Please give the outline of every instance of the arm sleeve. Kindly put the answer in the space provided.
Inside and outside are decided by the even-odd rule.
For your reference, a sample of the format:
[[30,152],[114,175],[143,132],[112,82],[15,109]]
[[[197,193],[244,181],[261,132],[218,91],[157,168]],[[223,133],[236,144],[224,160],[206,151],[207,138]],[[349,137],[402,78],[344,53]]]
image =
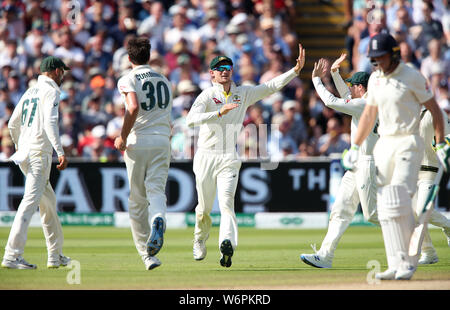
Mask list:
[[197,97],[192,106],[186,118],[186,122],[189,127],[199,126],[199,125],[210,122],[210,121],[218,119],[218,112],[216,111],[210,112],[206,112],[206,103],[207,105],[206,99],[207,97],[204,91]]
[[120,78],[117,85],[118,89],[120,94],[125,95],[129,92],[136,92],[135,87],[130,79],[126,76],[125,76],[121,78]]
[[293,79],[297,76],[293,67],[292,69],[264,83],[253,87],[249,88],[246,102],[247,106],[248,106],[280,90]]
[[341,98],[346,99],[352,99],[351,97],[351,93],[349,88],[342,78],[340,74],[339,75],[339,70],[334,71],[336,72],[331,72],[331,76],[338,91]]
[[373,92],[374,88],[373,83],[376,78],[372,72],[368,82],[367,95],[366,103],[369,105],[375,106],[379,106],[378,105],[373,95],[374,91]]
[[48,138],[56,152],[58,156],[64,155],[64,152],[62,146],[59,135],[58,118],[59,94],[57,91],[51,91],[44,97],[44,101],[42,104],[44,115],[44,130],[46,133]]
[[12,141],[16,146],[17,149],[21,130],[21,111],[23,103],[24,102],[20,101],[15,108],[12,114],[8,123],[8,127],[10,131]]
[[364,100],[358,99],[360,98],[354,99],[344,99],[336,97],[327,90],[319,77],[313,77],[313,83],[315,88],[319,96],[325,105],[340,112],[353,116],[360,116],[364,108]]
[[412,85],[411,89],[414,94],[414,95],[421,104],[429,100],[433,97],[433,94],[424,76],[421,74],[416,69],[417,75],[411,79],[412,83]]

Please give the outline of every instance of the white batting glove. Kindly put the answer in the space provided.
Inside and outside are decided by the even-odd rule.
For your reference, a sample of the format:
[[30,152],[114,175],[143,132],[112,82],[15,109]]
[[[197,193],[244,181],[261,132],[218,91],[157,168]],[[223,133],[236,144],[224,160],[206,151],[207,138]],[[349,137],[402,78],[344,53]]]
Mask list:
[[445,171],[448,172],[450,171],[450,144],[449,146],[450,141],[447,137],[444,142],[436,145],[436,153],[439,160]]
[[341,163],[345,170],[353,170],[355,167],[358,160],[359,154],[359,146],[355,144],[352,144],[349,150],[345,150],[342,155]]

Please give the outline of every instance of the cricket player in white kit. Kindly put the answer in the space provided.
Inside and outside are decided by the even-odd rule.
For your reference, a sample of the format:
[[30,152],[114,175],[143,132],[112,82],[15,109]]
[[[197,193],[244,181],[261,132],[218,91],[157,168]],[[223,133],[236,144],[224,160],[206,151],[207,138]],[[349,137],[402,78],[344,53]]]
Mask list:
[[210,73],[213,86],[206,89],[197,97],[187,117],[188,127],[200,126],[198,144],[198,149],[194,157],[193,168],[196,179],[196,187],[198,195],[198,204],[195,209],[196,217],[193,252],[194,259],[201,260],[206,256],[206,243],[212,223],[210,216],[217,190],[221,217],[219,235],[219,244],[222,255],[220,262],[221,266],[230,267],[232,263],[231,258],[238,243],[238,230],[234,207],[234,198],[237,185],[241,162],[236,151],[236,140],[242,126],[246,111],[249,106],[281,89],[299,74],[304,65],[305,59],[305,52],[299,43],[299,56],[295,67],[265,83],[255,86],[237,86],[231,81],[233,61],[225,56],[218,56],[210,62]]
[[64,170],[68,163],[63,150],[59,135],[58,120],[58,113],[60,97],[60,88],[64,75],[64,70],[70,70],[59,58],[50,56],[42,60],[40,67],[41,74],[38,78],[38,82],[26,91],[16,106],[8,124],[12,139],[16,147],[16,153],[9,158],[19,165],[26,178],[24,195],[16,214],[7,243],[1,267],[16,269],[37,269],[36,265],[28,262],[22,257],[27,239],[27,233],[31,218],[39,206],[40,215],[48,253],[47,268],[55,268],[65,266],[70,262],[70,258],[63,255],[62,251],[63,241],[63,234],[61,224],[57,214],[56,205],[56,197],[49,181],[53,150],[57,153],[59,164],[55,167],[59,170]]
[[170,162],[170,117],[173,97],[170,83],[167,78],[151,69],[149,65],[151,47],[148,38],[141,37],[128,41],[127,49],[132,70],[118,80],[118,88],[124,99],[126,106],[126,112],[120,136],[115,139],[115,147],[121,151],[125,151],[124,156],[130,188],[129,203],[129,213],[133,238],[138,252],[144,262],[146,269],[150,270],[161,265],[160,260],[155,256],[162,248],[166,222],[166,199],[165,190]]
[[[376,197],[375,166],[372,152],[378,137],[373,129],[359,150],[358,162],[356,171],[346,171],[341,181],[337,196],[331,211],[327,233],[318,252],[313,245],[315,254],[301,254],[300,258],[305,263],[318,268],[331,268],[335,250],[341,237],[351,222],[357,210],[358,204],[360,203],[365,219],[375,224],[379,224],[376,209]],[[314,66],[312,77],[313,84],[318,94],[325,105],[345,114],[352,116],[351,125],[351,136],[354,137],[362,113],[366,104],[367,91],[367,85],[370,75],[365,72],[357,72],[351,78],[346,80],[352,85],[350,89],[340,75],[338,69],[341,62],[345,60],[346,55],[344,54],[331,65],[331,75],[341,98],[337,98],[326,89],[321,80],[326,73],[326,64],[324,59],[320,59]]]
[[[434,134],[433,121],[430,112],[425,109],[421,112],[420,133],[425,142],[425,148],[424,157],[422,161],[418,178],[417,190],[415,198],[413,201],[414,205],[414,210],[417,218],[419,218],[430,194],[434,187],[439,185],[441,173],[438,175],[439,166],[440,166],[439,160],[433,147]],[[433,264],[438,262],[438,258],[437,253],[433,245],[426,225],[425,225],[423,241],[421,248],[421,256],[418,262],[420,264]],[[450,220],[432,207],[428,216],[430,223],[441,228],[446,236],[448,245],[450,246]],[[450,131],[450,124],[449,124],[447,115],[444,111],[442,114],[444,119],[446,137],[449,137]]]
[[416,70],[400,61],[399,48],[394,38],[388,34],[381,33],[372,37],[369,44],[368,56],[374,66],[378,68],[369,78],[367,104],[361,117],[359,125],[350,150],[344,155],[343,162],[348,168],[354,168],[358,157],[358,150],[367,136],[372,130],[378,114],[379,125],[378,130],[380,137],[374,148],[374,156],[377,173],[377,206],[378,216],[382,230],[388,265],[388,269],[384,272],[376,274],[376,279],[389,280],[409,280],[414,274],[417,264],[417,257],[409,256],[409,245],[415,224],[412,206],[412,197],[416,191],[418,176],[424,150],[424,142],[419,133],[420,112],[423,105],[429,110],[433,118],[436,140],[440,148],[444,142],[444,126],[442,114],[431,92],[427,86],[425,78]]

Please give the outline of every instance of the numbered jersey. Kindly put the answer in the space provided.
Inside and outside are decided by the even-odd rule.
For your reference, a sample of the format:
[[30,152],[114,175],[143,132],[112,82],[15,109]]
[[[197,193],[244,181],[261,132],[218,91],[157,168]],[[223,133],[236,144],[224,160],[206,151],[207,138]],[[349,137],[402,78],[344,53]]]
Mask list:
[[144,140],[146,135],[161,135],[169,137],[171,133],[170,118],[173,97],[171,89],[171,84],[166,77],[154,71],[147,65],[141,65],[136,67],[124,76],[119,79],[118,84],[118,88],[124,100],[126,107],[125,95],[130,92],[135,92],[137,96],[139,108],[138,116],[127,140],[128,143],[136,143],[142,137]]
[[22,152],[27,152],[30,150],[38,150],[51,154],[54,148],[59,156],[64,154],[59,136],[58,121],[58,112],[60,97],[60,91],[58,86],[53,80],[46,76],[40,74],[37,84],[26,91],[16,106],[8,124],[12,138],[14,142]]

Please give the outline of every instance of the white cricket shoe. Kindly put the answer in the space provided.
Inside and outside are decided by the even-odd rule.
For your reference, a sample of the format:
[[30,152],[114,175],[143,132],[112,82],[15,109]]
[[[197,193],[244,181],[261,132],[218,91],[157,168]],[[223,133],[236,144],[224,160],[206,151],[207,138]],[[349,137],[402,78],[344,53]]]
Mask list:
[[325,257],[325,256],[317,254],[301,254],[300,257],[303,262],[314,267],[319,268],[332,268],[332,260]]
[[37,267],[37,265],[29,263],[21,256],[20,256],[12,260],[11,260],[4,258],[1,264],[1,266],[4,268],[15,269],[36,269]]
[[406,266],[400,266],[398,270],[396,271],[395,276],[395,280],[410,280],[417,268],[412,265],[408,265]]
[[396,270],[392,269],[388,269],[383,272],[375,274],[375,278],[381,280],[395,280]]
[[151,270],[155,268],[160,266],[162,264],[160,260],[156,257],[154,256],[150,256],[148,255],[143,258],[144,263],[147,270]]
[[206,245],[206,240],[194,240],[193,247],[193,256],[195,260],[203,260],[206,256],[207,252]]
[[47,263],[47,268],[53,269],[54,268],[58,268],[61,266],[66,266],[71,262],[71,258],[63,255],[59,255],[59,256],[56,260],[52,259],[49,259]]
[[427,253],[425,252],[421,254],[418,264],[424,265],[429,264],[434,264],[438,262],[439,260],[436,252],[434,251],[435,252]]

